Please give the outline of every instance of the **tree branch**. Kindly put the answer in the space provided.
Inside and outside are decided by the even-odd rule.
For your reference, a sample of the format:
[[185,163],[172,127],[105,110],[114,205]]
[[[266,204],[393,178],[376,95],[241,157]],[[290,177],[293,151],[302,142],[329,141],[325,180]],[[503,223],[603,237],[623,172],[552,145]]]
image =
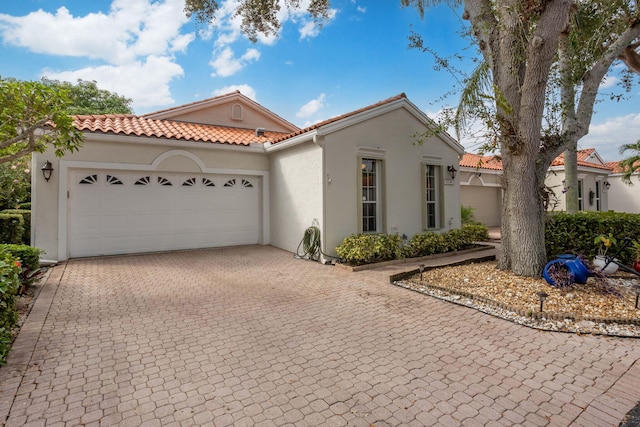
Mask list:
[[30,126],[26,129],[20,132],[17,136],[7,140],[0,142],[0,149],[6,148],[13,144],[24,140],[28,138],[30,134],[31,134],[36,130],[41,127],[52,119],[48,117],[36,122]]
[[615,42],[611,44],[600,59],[596,62],[592,68],[585,73],[582,80],[583,84],[582,91],[576,114],[575,127],[572,131],[577,135],[578,139],[586,135],[588,132],[599,87],[608,70],[610,69],[612,63],[631,42],[640,36],[640,22],[636,22],[621,34]]

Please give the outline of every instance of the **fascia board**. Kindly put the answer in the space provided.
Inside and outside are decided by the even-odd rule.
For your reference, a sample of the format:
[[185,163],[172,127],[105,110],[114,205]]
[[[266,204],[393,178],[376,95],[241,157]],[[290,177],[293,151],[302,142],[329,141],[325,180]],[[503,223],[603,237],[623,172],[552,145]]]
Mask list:
[[282,150],[301,144],[305,142],[312,142],[315,137],[319,136],[318,130],[316,129],[291,138],[275,144],[267,143],[264,144],[264,148],[267,153],[275,152]]

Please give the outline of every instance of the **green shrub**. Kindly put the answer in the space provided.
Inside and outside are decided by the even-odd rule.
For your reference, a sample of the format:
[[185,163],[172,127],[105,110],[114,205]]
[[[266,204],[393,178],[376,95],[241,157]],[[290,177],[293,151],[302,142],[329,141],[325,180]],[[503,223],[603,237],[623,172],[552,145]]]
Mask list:
[[412,252],[411,256],[415,257],[426,256],[434,254],[446,252],[446,248],[447,246],[443,235],[435,232],[427,232],[425,233],[417,234],[412,237],[409,243]]
[[470,223],[475,223],[474,211],[475,209],[471,207],[466,207],[461,205],[461,223],[464,225]]
[[24,223],[23,230],[23,238],[21,243],[28,244],[30,243],[31,223],[31,211],[26,209],[6,209],[8,210],[3,210],[0,214],[17,214],[22,215]]
[[342,243],[336,248],[336,252],[343,262],[354,265],[359,265],[377,262],[392,260],[402,257],[401,237],[394,234],[352,234],[344,239]]
[[0,210],[7,209],[14,209],[22,203],[30,202],[30,192],[31,184],[30,167],[31,155],[26,156],[9,162],[0,163]]
[[20,203],[17,207],[17,209],[24,210],[31,210],[31,202],[23,202],[25,203]]
[[468,234],[468,238],[473,242],[478,242],[487,241],[489,238],[488,227],[482,224],[472,223],[462,225],[461,230]]
[[0,213],[0,243],[7,243],[20,244],[23,242],[24,230],[24,220],[22,214],[14,214]]
[[34,247],[22,244],[0,244],[0,254],[4,252],[10,254],[14,258],[18,259],[21,263],[23,268],[27,268],[31,270],[35,270],[39,268],[39,258],[43,251]]
[[21,286],[19,288],[17,293],[20,294],[30,285],[40,278],[43,272],[40,268],[39,257],[42,252],[40,249],[22,244],[0,244],[0,256],[4,253],[11,255],[15,259],[21,262],[21,270],[19,276]]
[[[562,253],[571,253],[580,254],[589,259],[596,255],[598,247],[593,243],[597,235],[613,235],[617,240],[617,244],[609,250],[609,254],[615,254],[624,241],[625,236],[640,241],[640,214],[635,214],[611,212],[580,212],[576,214],[556,213],[548,216],[545,225],[545,246],[547,258],[551,259]],[[633,249],[630,244],[618,257],[624,264],[632,264],[634,260]]]
[[19,276],[20,270],[20,263],[9,254],[5,253],[0,253],[0,364],[4,364],[11,345],[11,329],[16,324],[18,316],[15,305],[17,291],[20,286]]

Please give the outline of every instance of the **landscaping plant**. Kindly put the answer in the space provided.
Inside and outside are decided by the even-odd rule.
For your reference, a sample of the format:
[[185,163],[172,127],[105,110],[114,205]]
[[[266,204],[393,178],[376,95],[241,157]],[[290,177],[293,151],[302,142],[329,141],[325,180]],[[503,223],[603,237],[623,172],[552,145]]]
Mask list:
[[12,338],[11,334],[11,330],[17,322],[16,299],[17,292],[20,286],[20,279],[21,265],[19,261],[7,253],[0,252],[0,365],[6,363],[6,357],[9,352]]

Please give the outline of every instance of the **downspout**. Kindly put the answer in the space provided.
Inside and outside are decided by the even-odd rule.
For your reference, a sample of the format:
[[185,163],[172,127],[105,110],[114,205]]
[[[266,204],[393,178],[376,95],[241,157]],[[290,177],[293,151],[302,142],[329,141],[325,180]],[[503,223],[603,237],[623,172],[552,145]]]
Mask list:
[[[321,186],[322,211],[318,226],[321,232],[321,247],[324,252],[326,249],[326,226],[325,222],[326,214],[326,187],[330,178],[328,176],[326,172],[326,161],[324,137],[314,133],[312,140],[315,145],[320,148],[322,153],[321,168],[322,185]],[[331,262],[331,260],[327,259],[321,252],[319,260],[323,265]]]

